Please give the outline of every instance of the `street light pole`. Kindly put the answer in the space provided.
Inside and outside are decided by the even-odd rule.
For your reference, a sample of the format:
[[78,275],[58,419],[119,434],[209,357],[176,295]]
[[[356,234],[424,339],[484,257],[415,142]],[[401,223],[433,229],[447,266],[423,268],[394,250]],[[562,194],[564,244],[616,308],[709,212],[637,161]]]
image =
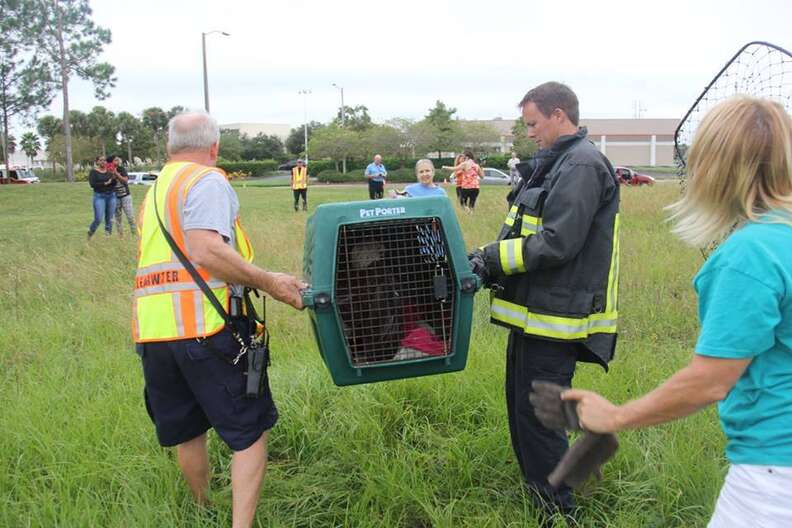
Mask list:
[[[341,125],[343,129],[345,126],[345,114],[344,95],[344,91],[343,87],[339,86],[335,83],[331,85],[340,90],[341,102]],[[346,173],[346,156],[344,156],[342,160],[342,173]]]
[[298,91],[297,93],[303,95],[304,105],[304,152],[305,162],[306,168],[308,165],[308,134],[307,103],[307,95],[312,93],[311,90],[305,89]]
[[203,69],[204,98],[204,104],[206,112],[209,113],[210,109],[209,105],[208,84],[206,49],[206,36],[217,33],[221,34],[224,36],[230,36],[230,34],[223,31],[215,30],[208,32],[202,32],[202,47]]
[[335,82],[331,85],[340,90],[341,104],[341,126],[344,127],[345,125],[345,116],[344,93],[344,88],[340,86],[338,86]]

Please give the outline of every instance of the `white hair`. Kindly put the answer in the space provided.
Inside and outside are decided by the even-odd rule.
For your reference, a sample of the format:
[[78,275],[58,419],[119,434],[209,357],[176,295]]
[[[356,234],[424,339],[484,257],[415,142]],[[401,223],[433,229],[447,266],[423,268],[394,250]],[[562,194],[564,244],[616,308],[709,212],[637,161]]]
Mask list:
[[219,142],[220,136],[220,129],[216,120],[209,114],[202,110],[191,110],[176,115],[168,122],[168,136],[167,149],[170,154],[177,154],[183,152],[208,150],[215,144]]

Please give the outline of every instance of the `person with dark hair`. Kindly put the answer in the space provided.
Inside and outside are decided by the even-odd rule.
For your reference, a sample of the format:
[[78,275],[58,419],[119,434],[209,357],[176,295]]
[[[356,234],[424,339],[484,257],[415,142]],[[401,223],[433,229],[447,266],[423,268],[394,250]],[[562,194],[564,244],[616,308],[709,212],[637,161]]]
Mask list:
[[107,235],[112,234],[113,217],[116,205],[116,195],[114,191],[115,179],[114,173],[107,170],[106,161],[102,156],[96,158],[94,168],[90,171],[88,179],[89,184],[94,191],[93,198],[93,204],[94,218],[89,227],[87,237],[91,238],[103,220],[105,224],[105,230]]
[[471,150],[466,149],[462,155],[457,158],[458,163],[454,166],[442,166],[443,169],[450,170],[454,172],[456,176],[455,182],[460,203],[465,212],[472,213],[480,188],[479,180],[483,174],[483,169],[476,163],[475,158]]
[[128,174],[120,157],[115,155],[111,155],[106,158],[106,163],[108,171],[113,173],[116,181],[114,188],[116,196],[117,204],[114,212],[116,228],[119,236],[123,236],[122,221],[122,209],[126,216],[129,226],[130,232],[134,237],[136,233],[136,228],[135,217],[131,194],[128,183]]
[[578,101],[573,91],[563,84],[552,82],[543,84],[529,91],[519,104],[528,134],[541,148],[534,160],[516,165],[521,180],[509,194],[509,211],[497,239],[469,256],[473,269],[493,291],[491,303],[491,322],[509,328],[505,390],[512,445],[525,481],[537,503],[549,516],[557,511],[570,516],[576,504],[570,487],[552,488],[546,479],[568,449],[567,435],[544,427],[536,417],[529,396],[534,379],[570,387],[577,361],[594,362],[606,368],[614,353],[616,338],[619,255],[618,232],[619,186],[611,164],[586,137],[586,128],[578,129]]

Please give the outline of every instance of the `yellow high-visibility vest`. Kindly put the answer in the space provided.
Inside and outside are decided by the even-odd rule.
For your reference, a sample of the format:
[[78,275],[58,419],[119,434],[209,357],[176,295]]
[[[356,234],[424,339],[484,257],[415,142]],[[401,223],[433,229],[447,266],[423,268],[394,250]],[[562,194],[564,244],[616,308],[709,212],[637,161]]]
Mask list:
[[292,189],[294,190],[307,189],[308,183],[307,167],[303,166],[304,167],[294,167],[292,170]]
[[[154,187],[150,187],[141,210],[139,228],[140,239],[138,263],[135,281],[133,309],[133,336],[136,343],[168,341],[209,336],[222,330],[225,323],[173,252],[161,231],[156,215],[154,201]],[[220,169],[187,162],[172,162],[165,165],[158,177],[156,200],[163,224],[184,254],[189,258],[185,243],[186,236],[183,227],[183,210],[188,192],[195,183],[211,172],[226,174]],[[227,311],[229,304],[229,287],[227,283],[209,275],[205,268],[195,267]],[[253,260],[253,249],[237,217],[235,224],[236,251],[249,262]]]

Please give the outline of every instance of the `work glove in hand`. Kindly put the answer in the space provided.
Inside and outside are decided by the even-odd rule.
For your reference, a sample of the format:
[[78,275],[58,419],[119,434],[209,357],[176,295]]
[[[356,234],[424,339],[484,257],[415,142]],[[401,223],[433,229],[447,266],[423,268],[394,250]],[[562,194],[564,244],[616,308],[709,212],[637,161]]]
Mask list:
[[[584,431],[580,437],[567,451],[548,478],[548,482],[556,489],[563,483],[573,488],[578,488],[593,474],[601,478],[600,468],[613,456],[618,448],[618,440],[614,434],[600,434]],[[533,391],[529,397],[537,417],[545,427],[556,430],[582,430],[576,410],[576,402],[561,400],[561,394],[566,388],[551,382],[541,381],[533,381],[532,386]]]
[[468,255],[468,259],[473,272],[474,273],[479,276],[482,282],[483,286],[488,288],[492,286],[493,279],[490,274],[486,264],[484,253],[482,250],[478,249]]

